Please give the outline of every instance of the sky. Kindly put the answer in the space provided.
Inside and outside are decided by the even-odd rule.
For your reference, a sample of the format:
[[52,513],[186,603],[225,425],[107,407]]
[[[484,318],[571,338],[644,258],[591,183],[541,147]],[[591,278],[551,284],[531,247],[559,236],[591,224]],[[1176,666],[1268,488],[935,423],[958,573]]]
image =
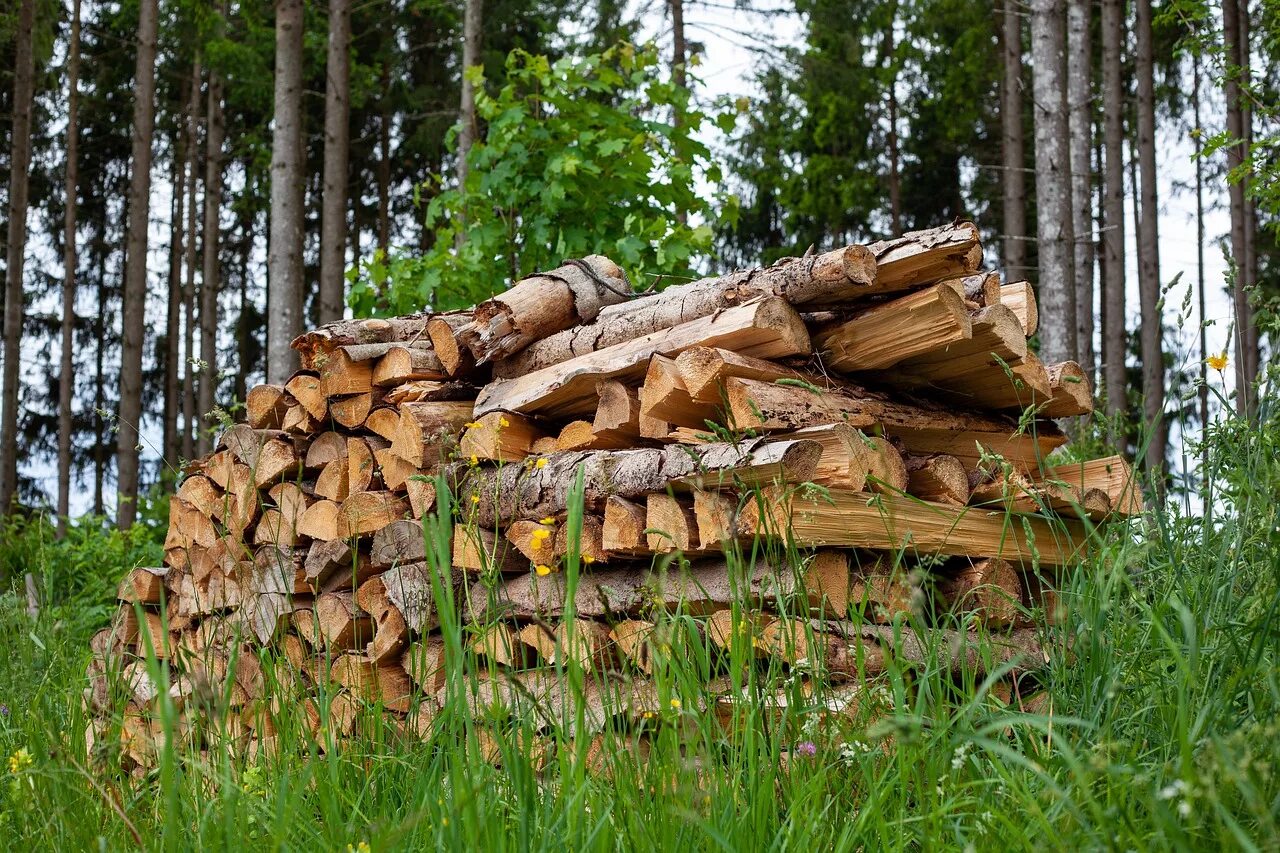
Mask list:
[[[1197,263],[1195,218],[1193,150],[1184,125],[1162,120],[1157,147],[1161,280],[1172,285],[1166,298],[1166,345],[1178,352],[1191,354],[1185,369],[1197,370],[1199,325],[1193,290],[1197,280]],[[802,21],[794,12],[748,12],[716,0],[688,5],[685,12],[687,40],[702,47],[695,73],[700,81],[695,96],[708,104],[719,97],[755,94],[754,74],[769,57],[802,38]],[[1226,350],[1232,304],[1223,284],[1226,266],[1219,242],[1229,229],[1225,185],[1206,184],[1206,262],[1208,338],[1211,353]],[[149,250],[148,326],[153,330],[165,323],[164,286],[168,268],[168,215],[171,193],[163,168],[153,170],[152,217]],[[1131,194],[1126,194],[1126,245],[1128,328],[1138,327],[1137,263]],[[648,0],[635,8],[645,22],[644,36],[656,39],[669,56],[670,38],[664,3]],[[60,277],[60,261],[49,244],[34,240],[27,258],[28,277],[36,267]],[[156,457],[161,435],[159,419],[151,419],[142,425],[140,443],[145,457]],[[56,492],[56,470],[51,462],[31,461],[23,469],[40,480],[50,495]],[[28,341],[22,358],[29,381],[39,380],[37,343]],[[88,488],[72,488],[72,514],[88,510],[92,498],[91,481]],[[1209,99],[1203,110],[1211,130],[1222,121],[1222,105]],[[718,130],[708,124],[704,140],[716,151],[725,143]],[[1177,315],[1189,293],[1193,312],[1185,323]],[[92,298],[81,293],[81,316],[91,309]],[[1210,374],[1210,382],[1231,384],[1230,367],[1225,377]],[[983,222],[984,228],[999,228],[999,223]]]

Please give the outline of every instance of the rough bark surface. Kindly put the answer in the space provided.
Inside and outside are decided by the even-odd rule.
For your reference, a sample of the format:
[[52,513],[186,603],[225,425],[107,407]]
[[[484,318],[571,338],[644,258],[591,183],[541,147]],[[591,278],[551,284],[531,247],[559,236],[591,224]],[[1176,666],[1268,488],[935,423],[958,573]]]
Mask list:
[[1103,0],[1101,14],[1104,173],[1103,174],[1102,254],[1103,286],[1102,309],[1102,361],[1107,413],[1111,418],[1127,408],[1125,361],[1125,281],[1124,258],[1125,228],[1123,162],[1125,95],[1123,80],[1122,49],[1125,39],[1123,7],[1122,0]]
[[320,263],[319,318],[322,324],[342,319],[347,231],[347,197],[349,133],[350,0],[330,0],[326,76],[325,133]]
[[276,37],[273,142],[272,146],[270,235],[268,258],[268,306],[267,382],[284,383],[297,367],[297,356],[289,344],[302,327],[303,280],[302,254],[303,228],[302,189],[304,185],[302,135],[303,8],[302,0],[276,0]]

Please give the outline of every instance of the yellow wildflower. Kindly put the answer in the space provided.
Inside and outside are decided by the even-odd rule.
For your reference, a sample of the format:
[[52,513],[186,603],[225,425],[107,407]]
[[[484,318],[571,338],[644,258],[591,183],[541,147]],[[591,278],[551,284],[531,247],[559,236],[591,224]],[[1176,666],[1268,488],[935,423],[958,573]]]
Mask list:
[[544,528],[537,528],[532,533],[532,538],[535,542],[535,543],[550,536],[550,531]]
[[479,463],[478,455],[473,454],[470,457],[470,464],[476,467]]
[[548,460],[544,457],[538,459],[535,463],[535,468],[540,469],[544,468],[548,465]]
[[582,562],[587,565],[594,563],[595,559],[594,557],[588,554],[583,554],[581,557]]
[[678,710],[682,708],[682,703],[680,699],[673,697],[670,701],[670,705],[672,709]]
[[371,846],[365,841],[361,841],[355,845],[348,843],[347,848],[347,853],[371,853]]
[[538,564],[535,568],[536,574],[539,576],[546,576],[551,573],[551,569],[549,566],[542,564]]
[[30,766],[34,762],[31,754],[24,748],[20,748],[9,757],[8,765],[10,773],[18,773]]
[[504,416],[500,416],[499,423],[500,427],[505,428],[510,426],[509,420]]
[[481,501],[478,495],[472,495],[471,500],[473,504],[477,504]]
[[483,429],[483,424],[477,421],[473,421],[465,424],[465,428],[470,429]]
[[1209,357],[1205,360],[1207,365],[1213,369],[1220,372],[1226,369],[1228,362],[1227,354],[1224,350],[1221,354]]
[[540,520],[539,524],[550,525],[555,524],[556,518],[548,516]]

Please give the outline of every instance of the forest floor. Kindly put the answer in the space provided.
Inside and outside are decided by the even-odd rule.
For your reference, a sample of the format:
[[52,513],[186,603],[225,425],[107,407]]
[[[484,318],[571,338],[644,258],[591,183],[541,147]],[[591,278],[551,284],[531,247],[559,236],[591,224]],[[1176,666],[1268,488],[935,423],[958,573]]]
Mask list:
[[[1260,430],[1229,419],[1207,434],[1212,490],[1203,497],[1203,513],[1172,497],[1163,511],[1108,532],[1093,558],[1068,581],[1068,624],[1074,638],[1071,659],[1053,659],[1041,677],[1048,697],[1035,714],[1017,711],[994,698],[983,681],[960,690],[941,668],[927,667],[910,680],[891,672],[881,696],[840,721],[790,726],[751,706],[728,732],[709,713],[676,703],[657,720],[647,762],[624,740],[604,750],[608,773],[588,773],[581,752],[563,743],[541,775],[514,753],[499,770],[482,760],[465,716],[444,713],[435,738],[404,743],[386,729],[368,725],[348,748],[323,753],[299,737],[295,747],[248,763],[226,751],[163,750],[156,769],[143,779],[102,771],[85,755],[82,698],[89,637],[109,619],[112,586],[124,566],[150,557],[155,544],[119,534],[79,534],[55,544],[38,524],[0,538],[0,574],[19,582],[0,598],[0,832],[10,849],[301,849],[375,851],[398,849],[860,849],[1276,849],[1280,823],[1280,530],[1277,524],[1280,429],[1266,400]],[[22,568],[36,571],[56,599],[34,623],[25,615],[20,590]],[[668,673],[674,693],[705,661]]]

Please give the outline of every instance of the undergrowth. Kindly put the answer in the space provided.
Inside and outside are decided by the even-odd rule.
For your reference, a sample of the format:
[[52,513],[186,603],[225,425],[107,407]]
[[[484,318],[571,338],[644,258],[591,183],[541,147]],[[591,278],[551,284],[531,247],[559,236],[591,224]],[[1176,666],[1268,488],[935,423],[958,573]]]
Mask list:
[[[301,712],[284,702],[276,721],[280,751],[246,758],[213,736],[201,752],[174,743],[142,779],[104,770],[103,754],[86,755],[81,695],[89,638],[109,617],[113,587],[127,565],[159,563],[158,545],[146,531],[124,536],[82,523],[61,543],[40,520],[8,527],[0,541],[0,565],[14,586],[0,597],[0,799],[0,835],[10,846],[63,849],[188,848],[372,850],[440,848],[843,849],[869,848],[1133,849],[1274,848],[1280,835],[1280,676],[1280,561],[1277,557],[1280,425],[1268,399],[1256,427],[1231,418],[1210,428],[1207,486],[1194,503],[1168,499],[1163,509],[1101,533],[1089,562],[1061,579],[1071,653],[1055,653],[1039,676],[1045,696],[1030,714],[1000,700],[994,674],[951,674],[934,658],[909,672],[894,667],[846,713],[823,716],[794,674],[758,663],[748,643],[735,643],[726,661],[715,661],[687,615],[672,614],[659,627],[677,653],[657,656],[658,708],[644,722],[648,751],[628,734],[610,735],[601,751],[568,734],[584,713],[573,699],[587,674],[567,666],[568,718],[541,773],[518,746],[533,737],[526,724],[499,741],[503,767],[485,761],[480,733],[500,721],[466,714],[461,669],[450,675],[452,696],[428,738],[408,737],[370,708],[345,748],[327,750],[305,734]],[[727,712],[697,702],[698,686],[724,676],[745,699]],[[437,570],[447,567],[450,522],[432,518],[423,526]],[[462,660],[469,630],[453,606],[442,617],[451,660]],[[36,572],[47,601],[38,621],[27,619],[20,578]],[[565,568],[572,587],[581,568],[572,554]],[[790,700],[786,710],[767,700],[779,692]]]

